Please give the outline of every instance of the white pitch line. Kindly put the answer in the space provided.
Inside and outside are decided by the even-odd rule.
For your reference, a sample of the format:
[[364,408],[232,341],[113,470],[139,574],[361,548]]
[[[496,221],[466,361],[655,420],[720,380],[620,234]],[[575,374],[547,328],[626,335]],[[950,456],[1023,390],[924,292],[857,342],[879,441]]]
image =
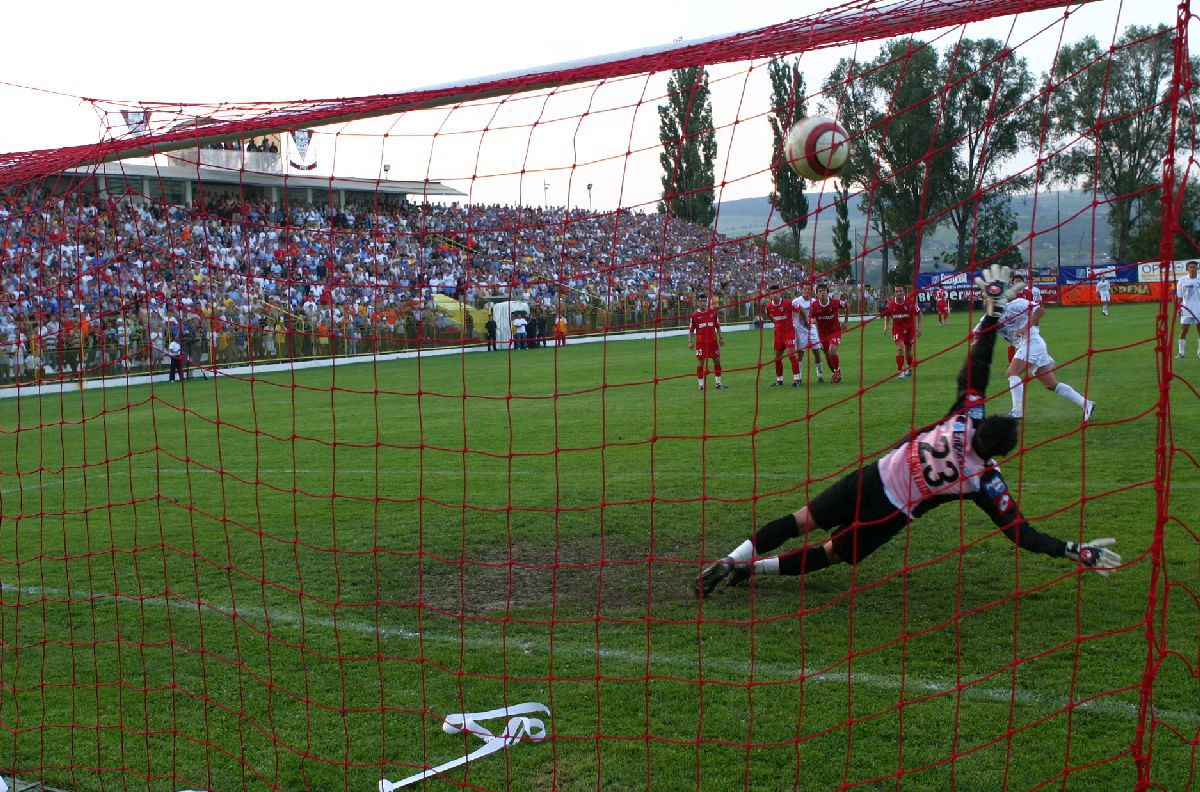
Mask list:
[[[460,636],[433,632],[422,633],[400,626],[380,626],[367,622],[298,615],[289,611],[270,611],[256,628],[265,632],[266,626],[317,627],[385,638],[457,645],[465,642]],[[703,667],[731,676],[746,676],[748,681],[764,682],[795,679],[799,673],[795,666],[773,662],[753,662],[709,655],[702,658]],[[1015,702],[1022,705],[1061,710],[1072,704],[1068,698],[976,684],[961,690],[962,698],[987,702]],[[852,671],[852,684],[885,691],[905,690],[952,695],[957,683],[948,679],[906,677],[902,685],[897,677]],[[100,593],[90,596],[91,602],[122,601],[141,606],[148,605],[196,613],[200,608],[254,624],[254,620],[245,612],[236,612],[228,605],[206,602],[201,606],[184,601],[157,596],[142,598],[125,594]],[[565,644],[556,640],[554,653],[588,659],[598,657],[645,666],[648,654],[625,650],[604,649],[589,645]],[[1138,704],[1102,698],[1077,704],[1077,709],[1120,718],[1137,718]],[[503,641],[492,638],[471,637],[465,644],[493,649],[519,650],[528,655],[534,650],[532,642],[522,639]],[[669,654],[656,649],[650,656],[651,664],[694,670],[701,661],[697,656]],[[67,595],[64,590],[0,583],[0,590],[41,598],[61,599]],[[1154,716],[1159,719],[1191,725],[1200,723],[1200,712],[1155,709]],[[832,671],[807,676],[804,684],[832,683],[847,684],[846,674]]]
[[[238,474],[279,475],[308,475],[333,473],[339,476],[383,474],[400,475],[400,471],[377,468],[351,468],[343,467],[318,469],[282,467],[226,467],[218,470],[200,466],[181,466],[172,464],[159,467],[137,467],[130,469],[115,464],[106,470],[71,479],[68,483],[73,484],[116,476],[131,472],[138,474],[173,476]],[[709,480],[743,479],[796,481],[796,473],[788,470],[762,470],[758,471],[726,470],[713,471],[709,469]],[[1023,481],[1015,483],[1012,489],[1037,488],[1078,490],[1078,483],[1071,484]],[[612,468],[605,472],[605,480],[628,479],[645,479],[645,471],[625,471]],[[476,469],[468,467],[467,478],[506,477],[510,475],[507,469]],[[1129,481],[1088,480],[1090,487],[1108,490],[1126,486]],[[14,494],[23,490],[40,489],[60,482],[56,480],[33,485],[0,489],[2,494]],[[1171,489],[1200,489],[1200,481],[1188,481],[1172,480]],[[559,479],[595,478],[594,471],[560,473]],[[1148,481],[1139,488],[1148,490],[1153,485]],[[483,465],[482,460],[471,461],[470,466]],[[30,472],[13,476],[36,476],[37,472]],[[43,472],[43,476],[56,477],[60,474]],[[430,471],[430,475],[441,476],[441,472]],[[663,475],[676,475],[675,471],[666,471]],[[504,458],[497,457],[495,461],[501,463]]]

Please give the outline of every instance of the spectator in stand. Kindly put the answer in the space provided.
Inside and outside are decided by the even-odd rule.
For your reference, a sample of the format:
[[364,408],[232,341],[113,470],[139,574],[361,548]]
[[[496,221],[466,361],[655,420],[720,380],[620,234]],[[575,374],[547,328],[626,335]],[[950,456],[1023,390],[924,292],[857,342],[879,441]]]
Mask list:
[[[675,312],[681,295],[713,266],[719,274],[719,291],[729,295],[753,294],[764,279],[795,279],[793,265],[746,242],[731,240],[673,217],[624,210],[601,214],[558,208],[447,205],[389,206],[364,211],[357,206],[285,205],[205,194],[188,207],[128,198],[55,198],[37,188],[7,193],[0,233],[0,276],[6,296],[0,308],[30,316],[89,317],[80,363],[50,361],[53,369],[89,368],[128,359],[140,367],[145,361],[145,329],[155,316],[161,321],[174,314],[213,317],[218,325],[261,327],[263,336],[245,344],[229,333],[224,344],[201,332],[211,365],[223,354],[231,361],[259,350],[276,305],[298,313],[308,300],[324,310],[348,312],[356,305],[370,305],[403,318],[407,304],[426,288],[473,297],[523,295],[544,309],[570,289],[577,323],[611,324],[617,298],[622,300],[622,323],[640,323]],[[290,349],[275,340],[278,354],[311,353],[313,316],[305,324],[289,322],[299,333]],[[272,149],[273,140],[249,141],[261,151]],[[423,246],[430,231],[447,243]],[[397,333],[388,331],[384,343],[395,343]],[[334,227],[354,232],[329,236]]]
[[184,349],[178,338],[172,338],[169,343],[166,351],[169,358],[170,364],[168,382],[175,381],[177,375],[182,385],[185,376],[184,371]]
[[488,319],[485,324],[486,342],[486,351],[496,351],[497,347],[497,333],[498,327],[493,314],[490,311]]
[[513,344],[516,349],[527,349],[527,330],[528,322],[523,312],[516,312],[512,320],[511,327]]
[[539,311],[534,320],[534,347],[545,346],[547,334],[547,321],[543,312]]
[[565,315],[560,312],[557,316],[555,323],[555,346],[565,346],[567,337],[567,323]]

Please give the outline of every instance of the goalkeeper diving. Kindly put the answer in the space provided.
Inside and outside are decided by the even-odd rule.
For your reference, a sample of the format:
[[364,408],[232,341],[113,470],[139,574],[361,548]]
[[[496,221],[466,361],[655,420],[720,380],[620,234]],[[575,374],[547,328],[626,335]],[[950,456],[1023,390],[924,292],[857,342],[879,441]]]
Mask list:
[[[857,564],[934,507],[968,500],[981,508],[1008,539],[1021,548],[1073,561],[1106,577],[1123,562],[1110,548],[1116,539],[1098,539],[1080,544],[1040,533],[1025,520],[995,461],[1015,448],[1019,437],[1019,420],[1006,415],[984,416],[984,405],[999,316],[1022,287],[1009,283],[1009,269],[995,264],[975,279],[983,292],[986,316],[977,327],[965,362],[957,378],[957,399],[943,419],[906,435],[889,453],[849,474],[795,512],[767,523],[723,558],[706,566],[693,585],[697,597],[712,594],[717,588],[743,585],[753,575],[804,575],[838,563]],[[780,555],[768,555],[789,540],[806,537],[815,529],[826,529],[832,536],[822,544],[806,545]]]

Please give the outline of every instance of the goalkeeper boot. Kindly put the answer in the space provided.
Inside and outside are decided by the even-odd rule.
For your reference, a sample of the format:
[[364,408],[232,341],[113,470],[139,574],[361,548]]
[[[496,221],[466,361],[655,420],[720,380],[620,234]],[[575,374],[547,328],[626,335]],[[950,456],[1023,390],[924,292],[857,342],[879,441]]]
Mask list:
[[1091,421],[1094,412],[1096,407],[1096,402],[1089,400],[1085,403],[1084,410],[1083,421],[1086,423]]

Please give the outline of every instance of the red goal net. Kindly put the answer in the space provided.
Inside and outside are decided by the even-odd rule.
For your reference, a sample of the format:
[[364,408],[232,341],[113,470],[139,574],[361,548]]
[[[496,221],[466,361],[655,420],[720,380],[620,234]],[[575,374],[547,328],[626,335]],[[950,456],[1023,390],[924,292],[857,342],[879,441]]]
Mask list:
[[[85,100],[105,124],[99,141],[0,156],[0,779],[15,789],[501,789],[1196,788],[1200,446],[1190,418],[1200,397],[1200,254],[1190,7],[981,0],[972,3],[856,2],[766,28],[396,94],[318,101],[200,104]],[[969,408],[1016,417],[1017,445],[973,471],[931,439],[958,397],[960,369],[975,349]],[[821,115],[845,128],[848,163],[828,180],[805,179],[789,166],[783,143],[796,120]],[[996,264],[1023,277],[997,338],[974,283]],[[913,501],[895,500],[898,459],[926,476]],[[961,479],[963,495],[930,510],[931,489]]]

